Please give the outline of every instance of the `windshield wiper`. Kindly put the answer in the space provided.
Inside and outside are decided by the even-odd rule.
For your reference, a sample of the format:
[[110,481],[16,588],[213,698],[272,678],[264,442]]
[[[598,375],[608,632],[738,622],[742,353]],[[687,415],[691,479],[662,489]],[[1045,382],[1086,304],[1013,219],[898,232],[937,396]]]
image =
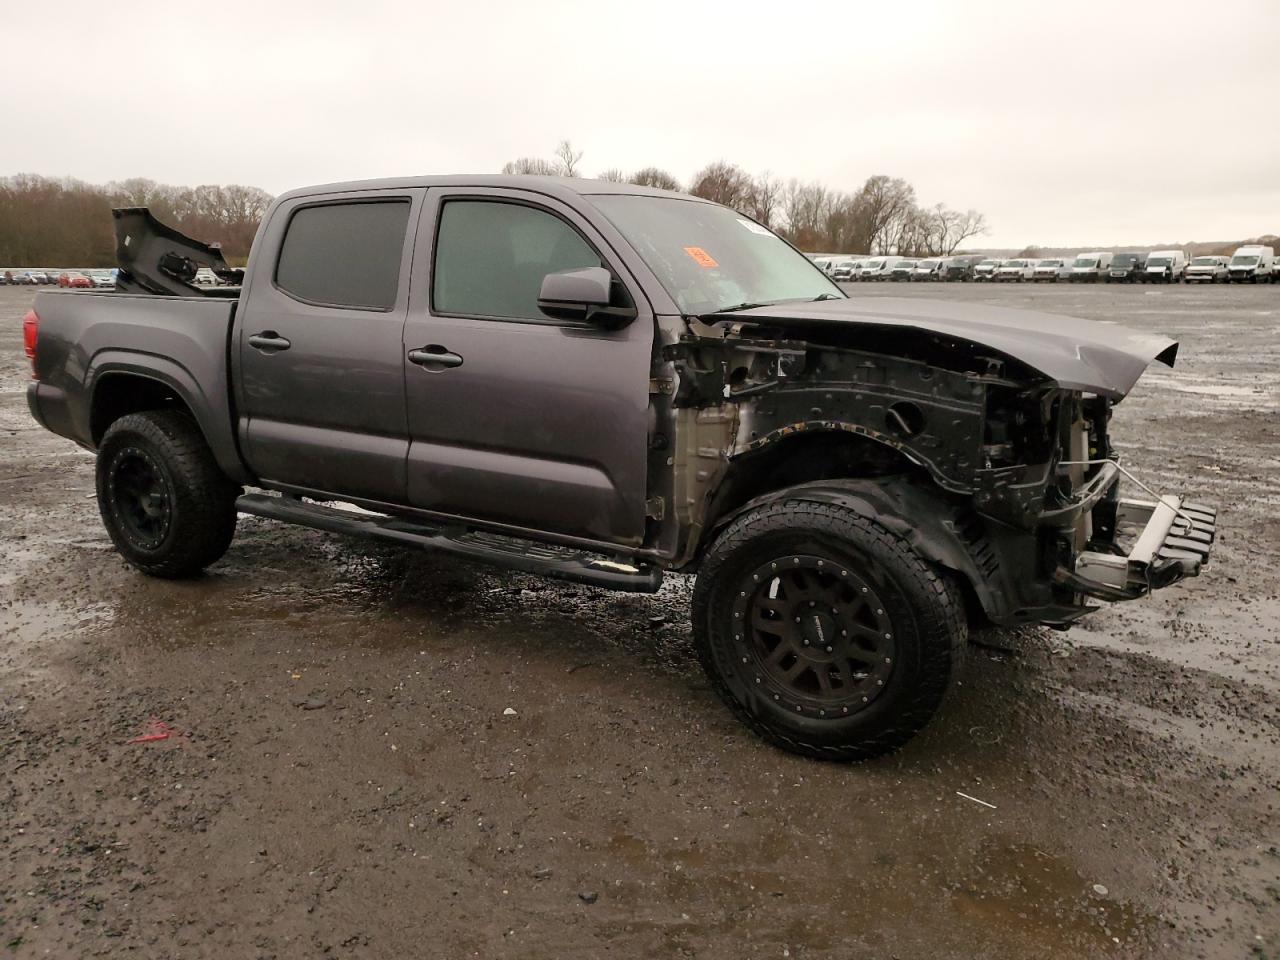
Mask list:
[[702,315],[710,315],[734,312],[768,306],[774,305],[783,301],[759,301],[757,302],[745,302],[708,312]]
[[700,314],[700,316],[705,316],[742,311],[762,307],[778,305],[783,303],[799,301],[804,302],[814,302],[835,299],[846,299],[835,294],[825,293],[813,298],[784,298],[779,300],[765,301],[745,302]]

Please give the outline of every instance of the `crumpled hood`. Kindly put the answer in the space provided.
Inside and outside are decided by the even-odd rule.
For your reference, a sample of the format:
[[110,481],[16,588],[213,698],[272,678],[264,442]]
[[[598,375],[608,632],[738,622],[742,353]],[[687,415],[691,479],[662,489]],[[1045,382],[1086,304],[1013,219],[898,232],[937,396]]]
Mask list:
[[1162,336],[1136,332],[1119,325],[1054,314],[975,303],[901,298],[854,297],[814,302],[789,302],[726,314],[736,320],[774,321],[794,327],[833,324],[856,324],[939,334],[984,346],[1026,364],[1067,389],[1076,389],[1118,399],[1127,394],[1153,359],[1173,367],[1178,343]]

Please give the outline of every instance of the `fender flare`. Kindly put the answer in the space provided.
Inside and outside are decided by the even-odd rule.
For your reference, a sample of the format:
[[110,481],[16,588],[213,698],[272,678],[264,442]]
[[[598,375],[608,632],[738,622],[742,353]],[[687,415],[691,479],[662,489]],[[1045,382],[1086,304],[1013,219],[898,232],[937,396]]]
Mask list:
[[92,440],[91,429],[92,413],[101,387],[115,376],[124,375],[148,379],[168,387],[185,405],[195,420],[218,465],[228,477],[239,483],[249,482],[251,478],[239,455],[238,445],[231,427],[231,417],[226,401],[210,397],[186,368],[169,358],[133,351],[108,349],[101,351],[93,357],[86,371],[85,379],[89,421],[85,425],[85,434]]
[[994,547],[980,535],[975,540],[961,532],[966,528],[963,510],[944,499],[940,490],[892,478],[823,480],[779,489],[756,498],[717,520],[708,537],[708,543],[731,521],[745,512],[764,504],[786,499],[839,505],[877,523],[903,539],[924,559],[961,577],[968,583],[987,617],[994,623],[1007,622],[1012,618],[1007,597],[1014,595],[1006,589]]

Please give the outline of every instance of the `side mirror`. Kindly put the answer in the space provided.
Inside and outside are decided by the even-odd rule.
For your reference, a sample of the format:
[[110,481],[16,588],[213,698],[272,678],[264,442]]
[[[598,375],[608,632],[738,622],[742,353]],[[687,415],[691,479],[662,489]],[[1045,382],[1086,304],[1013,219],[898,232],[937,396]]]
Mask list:
[[635,308],[611,306],[613,281],[610,271],[602,267],[589,267],[549,273],[543,278],[537,303],[543,313],[554,319],[594,323],[604,326],[616,326],[635,317]]

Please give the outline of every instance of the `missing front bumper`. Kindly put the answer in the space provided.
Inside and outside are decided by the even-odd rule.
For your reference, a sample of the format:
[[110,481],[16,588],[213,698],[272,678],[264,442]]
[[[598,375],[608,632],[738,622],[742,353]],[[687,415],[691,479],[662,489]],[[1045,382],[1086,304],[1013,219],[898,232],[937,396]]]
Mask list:
[[1207,563],[1216,535],[1216,509],[1199,504],[1186,503],[1176,497],[1164,496],[1158,501],[1120,500],[1116,505],[1116,542],[1131,542],[1128,552],[1111,553],[1084,551],[1077,556],[1073,571],[1060,566],[1054,579],[1087,595],[1108,600],[1132,599],[1199,573],[1202,566]]

